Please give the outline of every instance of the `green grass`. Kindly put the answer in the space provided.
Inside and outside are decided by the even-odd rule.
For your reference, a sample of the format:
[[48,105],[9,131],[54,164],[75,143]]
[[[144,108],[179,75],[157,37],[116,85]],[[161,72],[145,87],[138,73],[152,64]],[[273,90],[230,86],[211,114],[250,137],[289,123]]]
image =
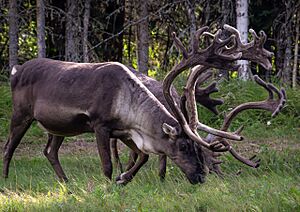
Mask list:
[[233,175],[242,166],[228,159],[225,171],[228,173],[223,180],[211,175],[206,183],[202,185],[190,185],[177,168],[169,164],[166,182],[160,182],[157,173],[156,161],[152,158],[131,183],[124,187],[118,186],[106,180],[102,174],[99,165],[99,158],[95,155],[66,155],[62,157],[62,164],[70,179],[70,183],[64,184],[57,182],[54,173],[45,158],[39,156],[31,157],[20,157],[12,161],[10,177],[6,180],[1,180],[0,185],[2,189],[0,195],[0,210],[5,211],[111,211],[212,211],[300,211],[300,179],[299,174],[300,168],[299,151],[289,151],[278,153],[267,151],[261,155],[264,162],[261,168],[257,170],[252,170],[244,167],[242,174],[238,176]]
[[[46,142],[46,135],[35,125],[29,130],[17,151],[11,163],[9,178],[5,180],[0,177],[0,211],[300,211],[300,161],[299,134],[300,92],[288,90],[288,102],[282,113],[272,121],[269,112],[251,111],[241,114],[233,124],[233,130],[243,123],[247,126],[243,134],[250,139],[242,143],[234,144],[242,154],[251,155],[254,151],[262,161],[261,166],[256,170],[246,167],[227,154],[222,158],[225,163],[221,166],[225,174],[224,180],[209,174],[206,184],[198,185],[191,185],[175,165],[168,163],[167,176],[164,182],[159,181],[158,173],[157,158],[152,156],[149,161],[129,184],[123,187],[109,181],[104,177],[100,167],[100,160],[94,149],[95,142],[86,142],[89,148],[83,147],[69,139],[63,144],[61,152],[61,163],[70,180],[67,184],[58,182],[54,172],[46,158],[41,154]],[[225,99],[225,103],[220,109],[221,114],[217,116],[212,116],[204,110],[199,110],[200,121],[219,128],[222,116],[229,108],[247,101],[264,99],[267,94],[255,84],[237,81],[229,84],[222,84],[218,96]],[[0,144],[2,148],[8,133],[9,120],[11,113],[11,95],[7,85],[1,85],[0,90]],[[74,139],[93,141],[93,135],[89,134]],[[126,151],[122,154],[122,161],[126,161],[127,156]],[[114,170],[114,178],[119,174]],[[271,126],[265,123],[271,120]],[[0,169],[2,169],[2,160],[0,160]],[[240,169],[241,175],[236,174]]]

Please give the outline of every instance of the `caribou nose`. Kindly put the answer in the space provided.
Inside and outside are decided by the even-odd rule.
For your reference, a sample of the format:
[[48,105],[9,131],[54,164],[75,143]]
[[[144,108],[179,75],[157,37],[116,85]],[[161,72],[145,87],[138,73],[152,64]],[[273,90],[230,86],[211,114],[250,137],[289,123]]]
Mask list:
[[198,175],[198,182],[202,184],[205,183],[206,179],[205,180],[205,176],[201,175]]
[[205,175],[197,174],[199,175],[195,175],[191,177],[188,177],[188,181],[189,180],[191,184],[196,184],[200,183],[201,184],[205,182]]

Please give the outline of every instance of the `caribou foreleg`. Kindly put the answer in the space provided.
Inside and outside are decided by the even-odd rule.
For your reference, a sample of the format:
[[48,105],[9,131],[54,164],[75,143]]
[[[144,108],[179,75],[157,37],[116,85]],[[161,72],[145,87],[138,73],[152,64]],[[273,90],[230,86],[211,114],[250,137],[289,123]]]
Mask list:
[[58,156],[58,152],[61,145],[65,137],[48,134],[48,142],[43,152],[44,154],[47,158],[54,170],[56,174],[60,181],[67,182],[68,180],[61,166]]
[[133,179],[133,178],[139,170],[148,160],[149,156],[138,149],[133,141],[129,139],[130,140],[122,140],[122,142],[123,142],[129,147],[137,154],[138,154],[138,159],[129,170],[123,173],[116,178],[116,183],[121,185],[125,185]]

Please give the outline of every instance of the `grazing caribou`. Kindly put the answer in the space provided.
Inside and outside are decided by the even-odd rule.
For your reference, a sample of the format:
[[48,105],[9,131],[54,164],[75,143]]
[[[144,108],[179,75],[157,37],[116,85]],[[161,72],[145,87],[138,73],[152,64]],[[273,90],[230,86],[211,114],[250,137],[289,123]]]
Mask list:
[[[207,148],[214,150],[219,149],[218,142],[211,144],[206,143],[200,137],[192,140],[184,129],[188,126],[183,126],[154,96],[128,68],[121,63],[113,62],[91,64],[87,63],[77,63],[57,61],[49,59],[33,59],[21,65],[14,66],[10,76],[13,102],[13,110],[11,121],[9,138],[4,148],[3,173],[4,177],[8,177],[9,165],[15,150],[33,121],[37,121],[41,127],[54,136],[55,142],[48,141],[45,151],[47,157],[59,178],[63,180],[67,179],[58,160],[57,151],[62,141],[64,136],[72,136],[88,132],[94,132],[96,136],[98,151],[101,159],[104,175],[111,180],[112,174],[112,167],[109,143],[109,138],[119,138],[128,146],[139,154],[139,160],[129,171],[120,175],[117,179],[117,183],[125,184],[132,179],[142,165],[147,161],[149,153],[166,155],[178,165],[191,183],[203,183],[206,175],[202,154],[196,151],[194,142],[205,143]],[[213,133],[230,139],[241,140],[241,136],[212,129]]]
[[[235,41],[229,49],[227,45],[235,40],[235,34],[223,41],[216,35],[213,42],[206,50],[198,50],[199,45],[198,38],[208,28],[202,28],[196,32],[192,52],[187,52],[176,36],[174,36],[175,42],[183,54],[183,60],[172,69],[163,82],[163,93],[172,114],[166,108],[127,67],[120,63],[112,62],[91,64],[87,63],[75,63],[58,61],[47,59],[33,59],[20,66],[14,66],[11,73],[11,83],[13,102],[13,111],[9,137],[4,149],[3,173],[4,177],[8,177],[9,165],[14,152],[32,122],[37,121],[50,135],[44,152],[60,179],[68,180],[58,160],[58,150],[65,136],[72,136],[87,132],[95,132],[98,151],[101,159],[104,175],[111,180],[112,172],[109,138],[118,138],[139,155],[138,161],[126,172],[117,177],[116,181],[120,184],[125,184],[131,180],[148,158],[148,154],[152,153],[167,156],[177,164],[192,184],[204,182],[206,174],[205,154],[202,147],[215,151],[228,151],[239,160],[251,166],[258,164],[237,154],[226,139],[235,140],[242,140],[241,135],[211,128],[199,122],[195,108],[195,86],[197,79],[207,73],[208,67],[220,67],[232,69],[238,68],[233,62],[242,57],[242,51]],[[184,107],[182,111],[172,96],[171,85],[174,79],[184,70],[192,68],[184,94],[183,103]],[[200,137],[197,132],[197,128],[205,131],[215,136],[213,143]],[[280,110],[282,106],[276,105],[276,111]]]

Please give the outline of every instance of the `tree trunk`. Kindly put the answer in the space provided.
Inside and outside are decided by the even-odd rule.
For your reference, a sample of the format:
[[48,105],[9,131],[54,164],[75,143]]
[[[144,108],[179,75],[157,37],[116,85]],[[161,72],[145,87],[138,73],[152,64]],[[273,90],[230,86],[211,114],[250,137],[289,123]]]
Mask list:
[[294,58],[293,68],[292,81],[292,87],[295,88],[296,88],[297,83],[296,78],[297,80],[297,74],[298,70],[297,72],[298,64],[298,50],[299,34],[299,30],[300,26],[299,21],[300,23],[300,11],[299,9],[296,15],[296,32],[295,41]]
[[38,52],[38,56],[39,58],[43,58],[46,57],[46,53],[45,36],[45,4],[44,0],[36,0],[37,12],[37,38]]
[[285,24],[285,29],[284,27],[285,33],[285,40],[286,42],[284,54],[284,64],[282,76],[283,84],[288,85],[290,86],[291,84],[292,66],[291,68],[292,50],[292,40],[291,35],[293,34],[292,31],[292,22],[291,24],[292,16],[292,4],[290,1],[286,1],[286,5]]
[[89,25],[90,9],[90,0],[85,0],[84,7],[84,12],[83,29],[83,43],[82,41],[83,49],[83,58],[84,62],[89,62],[88,51],[88,29]]
[[67,8],[66,27],[66,31],[65,36],[66,34],[65,47],[65,59],[66,61],[70,61],[79,62],[79,58],[78,49],[77,47],[78,43],[76,42],[78,34],[77,22],[78,16],[78,9],[79,3],[78,5],[78,0],[67,0]]
[[10,71],[18,62],[18,21],[17,4],[17,0],[10,0],[9,3],[9,63]]
[[[128,51],[128,65],[131,66],[132,66],[132,62],[131,47],[132,32],[132,25],[129,26],[128,37],[127,43]],[[128,9],[127,10],[129,11],[125,11],[125,15],[126,13],[128,17],[127,18],[130,23],[133,19],[133,8],[134,2],[132,0],[128,0],[124,3],[126,4]]]
[[[243,43],[247,43],[248,39],[248,26],[249,22],[248,13],[248,0],[237,0],[236,3],[236,22],[237,28],[241,35],[241,39]],[[248,80],[250,76],[249,70],[249,66],[248,61],[242,60],[236,62],[240,65],[239,71],[238,69],[239,74],[239,78],[243,80]]]
[[[231,8],[232,8],[232,1],[230,0],[222,0],[221,11],[221,16],[220,27],[223,27],[225,23],[226,24],[232,25],[231,21],[232,19],[231,17],[234,12]],[[220,69],[219,72],[219,76],[220,78],[224,78],[227,80],[229,80],[229,74],[228,70],[224,69]],[[229,32],[223,31],[222,36],[221,38],[224,39],[231,35],[230,34]]]
[[[148,4],[145,2],[140,1],[136,1],[136,7],[138,20],[141,21],[137,26],[137,50],[138,66],[138,70],[143,73],[147,75],[148,75],[148,68],[149,48],[149,25],[148,14],[149,16],[148,8]],[[143,21],[140,20],[144,19],[143,20]]]
[[[45,24],[51,33],[50,32],[47,36],[46,42],[47,50],[47,57],[60,60],[65,60],[65,47],[66,41],[65,37],[66,29],[66,18],[65,12],[67,9],[64,1],[54,0],[48,1],[49,3],[49,9],[48,14],[45,18]],[[57,12],[53,9],[50,8],[56,8]]]
[[[109,40],[104,43],[104,51],[103,57],[104,61],[115,61],[122,62],[123,52],[123,33],[122,31],[124,26],[125,14],[125,0],[111,0],[107,5],[105,10],[105,14],[107,18],[107,24],[106,22],[105,32],[103,36],[103,40]],[[112,35],[114,37],[111,39]]]
[[196,24],[195,5],[195,1],[193,0],[190,0],[186,1],[186,2],[188,10],[188,14],[190,30],[190,37],[189,50],[192,50],[192,47],[194,36],[193,36],[197,29],[195,28],[197,27]]

